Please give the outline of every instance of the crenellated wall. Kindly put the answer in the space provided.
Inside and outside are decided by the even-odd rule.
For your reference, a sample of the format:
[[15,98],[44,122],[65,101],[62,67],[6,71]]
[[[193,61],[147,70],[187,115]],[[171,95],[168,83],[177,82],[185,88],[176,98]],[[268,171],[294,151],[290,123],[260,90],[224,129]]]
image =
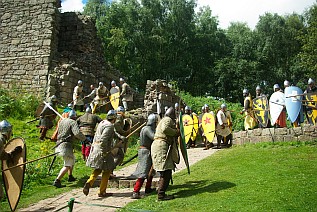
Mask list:
[[298,141],[312,141],[317,140],[317,128],[316,126],[306,125],[302,125],[304,126],[293,128],[259,128],[251,130],[236,132],[233,135],[234,141],[233,143],[238,145],[242,145],[248,143],[270,142],[274,141],[275,142]]

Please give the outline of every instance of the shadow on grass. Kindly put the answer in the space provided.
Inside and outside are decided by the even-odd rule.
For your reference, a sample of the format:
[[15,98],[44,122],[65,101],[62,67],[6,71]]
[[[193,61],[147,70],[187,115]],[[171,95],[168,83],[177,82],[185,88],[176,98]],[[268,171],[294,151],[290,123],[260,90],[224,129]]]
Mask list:
[[169,190],[178,189],[180,190],[173,194],[179,197],[186,197],[193,196],[197,194],[206,193],[204,192],[212,193],[231,188],[236,186],[236,184],[229,182],[225,181],[215,182],[210,183],[212,184],[207,184],[211,181],[201,180],[203,181],[189,181],[185,183],[187,184],[176,185],[172,185]]

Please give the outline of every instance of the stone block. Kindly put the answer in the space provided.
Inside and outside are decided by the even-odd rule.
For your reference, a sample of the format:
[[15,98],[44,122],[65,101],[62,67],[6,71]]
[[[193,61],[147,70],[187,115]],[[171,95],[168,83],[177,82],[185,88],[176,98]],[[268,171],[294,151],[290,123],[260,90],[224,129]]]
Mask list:
[[262,142],[262,140],[261,136],[253,136],[248,139],[250,139],[250,143],[257,143]]
[[234,132],[233,135],[234,138],[241,138],[241,132],[240,134],[241,131],[237,132]]
[[269,136],[274,135],[274,128],[264,128],[262,131],[262,136]]
[[298,141],[298,140],[297,136],[289,135],[285,135],[284,138],[284,142],[297,141]]
[[117,179],[111,179],[113,180],[109,180],[108,183],[108,187],[115,188],[119,188],[119,180]]
[[261,136],[262,134],[262,130],[264,129],[260,128],[256,128],[258,129],[254,129],[253,132],[254,136]]
[[130,188],[130,180],[120,180],[119,183],[119,188]]
[[244,139],[240,138],[237,138],[233,139],[233,144],[238,145],[242,145],[242,140]]
[[317,138],[317,132],[313,132],[309,135],[313,138]]
[[253,137],[254,135],[253,130],[247,130],[246,133],[247,131],[246,135],[247,133],[247,137]]
[[307,141],[312,141],[312,138],[310,136],[306,135],[301,135],[299,136],[298,137],[298,141],[306,142]]
[[274,135],[273,138],[274,138],[274,142],[283,142],[284,140],[284,136],[282,135]]
[[303,134],[303,131],[302,127],[297,127],[288,129],[289,130],[289,134],[291,135],[298,136]]
[[275,135],[287,135],[288,133],[288,129],[286,128],[276,128],[275,131]]
[[247,131],[240,131],[240,136],[241,138],[246,137],[247,137]]
[[272,136],[267,136],[269,135],[263,136],[262,134],[261,138],[262,142],[272,142],[273,141]]

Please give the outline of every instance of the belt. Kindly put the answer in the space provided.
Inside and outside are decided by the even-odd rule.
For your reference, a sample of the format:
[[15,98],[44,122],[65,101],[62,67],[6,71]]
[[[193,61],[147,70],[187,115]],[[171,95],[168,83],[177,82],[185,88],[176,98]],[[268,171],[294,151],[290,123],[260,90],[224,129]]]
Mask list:
[[149,151],[149,148],[145,146],[141,146],[138,148],[143,149],[148,149]]

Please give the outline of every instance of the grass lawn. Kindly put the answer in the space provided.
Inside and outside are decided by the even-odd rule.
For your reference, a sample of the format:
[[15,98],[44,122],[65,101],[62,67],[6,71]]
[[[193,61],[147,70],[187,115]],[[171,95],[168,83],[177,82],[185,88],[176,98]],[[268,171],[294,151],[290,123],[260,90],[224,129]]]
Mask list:
[[170,185],[167,193],[176,195],[176,199],[163,202],[158,202],[156,193],[152,195],[131,203],[126,206],[122,211],[138,210],[161,211],[317,211],[317,145],[314,143],[300,143],[291,142],[287,143],[274,143],[250,144],[220,151],[200,162],[192,166],[190,175],[185,171],[180,172],[173,177],[174,185]]
[[[55,196],[64,192],[77,188],[82,188],[92,171],[92,169],[85,166],[85,163],[82,159],[80,141],[75,146],[75,150],[76,162],[73,174],[78,180],[72,183],[67,182],[68,177],[67,173],[62,180],[62,184],[67,186],[63,188],[57,189],[51,185],[57,176],[59,171],[63,165],[63,161],[61,157],[57,157],[52,170],[49,174],[48,172],[53,157],[51,157],[32,163],[27,164],[22,195],[19,202],[18,208],[22,208],[26,207],[32,203],[35,203],[43,199]],[[39,129],[35,128],[38,121],[28,124],[26,124],[27,121],[35,118],[31,117],[25,120],[7,119],[13,126],[13,138],[17,137],[21,137],[25,140],[27,148],[27,160],[29,161],[55,152],[53,149],[56,143],[49,140],[41,141],[38,139],[40,134]],[[133,136],[128,140],[130,141],[125,160],[131,157],[137,153],[138,146],[137,137]],[[0,212],[5,211],[10,211],[10,207],[5,197],[0,202]],[[55,127],[53,129],[49,130],[47,136],[51,136]],[[135,159],[126,165],[125,166],[131,165],[131,163],[138,161]],[[105,118],[106,114],[102,114],[100,118]],[[121,169],[123,167],[117,167],[117,169]],[[1,186],[3,184],[1,179]]]

